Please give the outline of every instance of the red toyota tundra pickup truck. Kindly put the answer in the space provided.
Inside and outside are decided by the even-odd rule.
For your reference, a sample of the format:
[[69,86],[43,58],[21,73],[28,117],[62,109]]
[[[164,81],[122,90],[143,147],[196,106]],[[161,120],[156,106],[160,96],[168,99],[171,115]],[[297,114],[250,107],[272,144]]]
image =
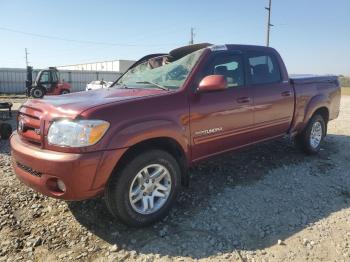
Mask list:
[[332,76],[311,76],[290,78],[281,57],[275,49],[259,46],[198,44],[179,48],[165,54],[148,55],[138,61],[109,88],[40,99],[29,100],[21,106],[18,115],[18,128],[11,138],[13,168],[19,179],[32,188],[48,196],[68,200],[82,200],[104,194],[107,205],[111,213],[125,223],[134,226],[144,226],[157,221],[166,215],[172,204],[181,185],[187,182],[187,168],[200,161],[216,155],[260,142],[288,135],[308,154],[317,153],[327,132],[327,122],[338,117],[340,104],[340,90],[337,78]]

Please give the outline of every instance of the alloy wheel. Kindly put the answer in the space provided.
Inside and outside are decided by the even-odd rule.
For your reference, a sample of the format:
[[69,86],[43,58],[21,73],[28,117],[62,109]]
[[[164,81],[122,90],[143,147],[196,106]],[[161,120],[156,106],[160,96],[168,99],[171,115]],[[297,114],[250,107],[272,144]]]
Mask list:
[[312,148],[317,148],[319,145],[321,141],[323,133],[322,126],[322,124],[318,121],[312,125],[312,127],[310,137],[310,144]]
[[171,191],[171,176],[168,170],[165,166],[158,164],[153,164],[145,167],[138,172],[132,182],[129,191],[129,200],[132,207],[135,211],[143,215],[148,214],[152,214],[156,212],[164,206],[168,198]]

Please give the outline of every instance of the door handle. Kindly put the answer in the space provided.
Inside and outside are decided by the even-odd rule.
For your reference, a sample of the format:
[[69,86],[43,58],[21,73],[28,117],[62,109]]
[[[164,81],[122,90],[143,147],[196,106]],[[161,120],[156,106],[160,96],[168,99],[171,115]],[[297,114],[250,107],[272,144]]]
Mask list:
[[248,97],[239,97],[241,98],[238,98],[235,100],[239,103],[248,103],[252,100]]
[[285,97],[290,96],[292,95],[291,91],[285,91],[281,93],[281,96]]

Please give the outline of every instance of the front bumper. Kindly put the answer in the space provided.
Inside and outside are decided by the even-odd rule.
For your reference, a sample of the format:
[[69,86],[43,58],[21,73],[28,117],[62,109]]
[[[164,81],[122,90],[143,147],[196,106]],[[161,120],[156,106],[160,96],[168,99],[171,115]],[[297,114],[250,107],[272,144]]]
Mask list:
[[[19,135],[15,132],[10,139],[12,159],[12,165],[16,175],[22,182],[37,191],[45,195],[66,200],[81,200],[94,197],[102,193],[110,175],[111,175],[116,164],[126,149],[121,149],[79,154],[58,152],[42,149],[32,145],[22,140]],[[53,185],[59,179],[65,184],[66,190],[64,191],[56,190]]]

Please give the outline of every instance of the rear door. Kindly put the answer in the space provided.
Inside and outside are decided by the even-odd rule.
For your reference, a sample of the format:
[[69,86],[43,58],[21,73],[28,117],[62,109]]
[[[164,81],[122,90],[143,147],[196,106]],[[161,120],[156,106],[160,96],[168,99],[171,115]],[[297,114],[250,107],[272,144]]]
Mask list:
[[252,91],[254,102],[254,134],[255,140],[265,139],[275,137],[284,134],[289,130],[294,112],[294,95],[292,87],[289,81],[283,81],[281,71],[281,69],[276,56],[273,52],[263,51],[249,51],[246,53],[247,77],[249,87]]
[[226,52],[214,52],[208,60],[207,64],[199,80],[203,79],[206,75],[225,75],[229,87],[225,90],[203,93],[196,93],[192,98],[190,102],[190,118],[192,153],[192,159],[195,160],[207,157],[211,155],[235,148],[251,142],[251,136],[248,131],[252,128],[253,120],[252,94],[245,84],[245,80],[243,56],[240,53]]

